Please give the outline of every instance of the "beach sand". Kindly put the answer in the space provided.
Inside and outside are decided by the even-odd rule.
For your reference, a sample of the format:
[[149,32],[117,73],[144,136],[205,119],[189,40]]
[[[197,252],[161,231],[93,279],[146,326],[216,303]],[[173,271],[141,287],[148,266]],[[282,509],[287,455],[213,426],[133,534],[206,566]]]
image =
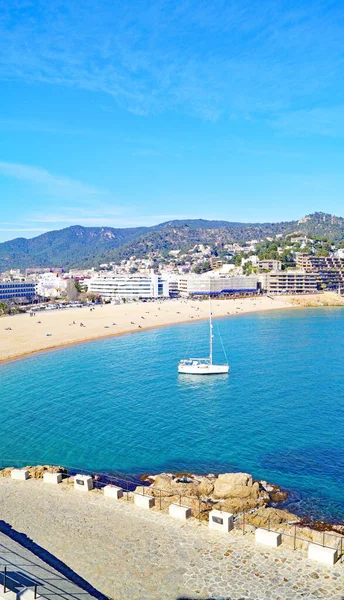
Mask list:
[[[28,314],[0,317],[0,361],[18,358],[32,353],[96,339],[116,335],[135,332],[151,328],[208,318],[209,314],[209,306],[207,301],[189,300],[182,299],[153,302],[127,303],[119,305],[109,305],[97,306],[91,311],[89,307],[36,312],[36,316],[32,317]],[[219,317],[242,314],[251,312],[291,308],[290,304],[284,298],[273,299],[266,297],[218,300],[213,301],[213,312],[215,317]]]

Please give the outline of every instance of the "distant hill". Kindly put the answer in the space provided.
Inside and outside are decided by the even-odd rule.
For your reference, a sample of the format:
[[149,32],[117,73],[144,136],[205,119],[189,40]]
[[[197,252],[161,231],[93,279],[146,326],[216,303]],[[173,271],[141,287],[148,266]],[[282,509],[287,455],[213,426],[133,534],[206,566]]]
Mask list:
[[99,261],[108,250],[113,250],[144,234],[148,228],[143,227],[118,229],[106,227],[84,227],[76,225],[59,230],[48,232],[31,239],[19,238],[9,241],[0,244],[0,272],[12,268],[22,268],[40,266],[47,267],[52,266],[56,267],[93,266],[95,261]]
[[19,238],[0,244],[0,271],[16,268],[60,266],[65,268],[97,266],[103,262],[115,261],[135,255],[141,258],[154,251],[167,251],[181,249],[189,249],[199,243],[213,245],[218,242],[225,243],[242,242],[296,232],[303,233],[312,236],[324,236],[336,241],[344,238],[344,218],[323,213],[315,213],[297,221],[274,223],[245,223],[196,219],[170,221],[153,227],[122,228],[74,226],[46,233],[31,239]]

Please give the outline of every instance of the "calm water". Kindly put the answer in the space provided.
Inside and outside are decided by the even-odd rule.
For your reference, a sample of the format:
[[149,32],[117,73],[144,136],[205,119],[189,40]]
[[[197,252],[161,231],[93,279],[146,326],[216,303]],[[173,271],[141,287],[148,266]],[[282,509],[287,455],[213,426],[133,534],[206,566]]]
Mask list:
[[[188,353],[207,354],[208,325],[204,322],[169,327],[90,343],[39,355],[0,366],[1,397],[0,457],[68,464],[95,470],[136,473],[169,470],[191,470],[195,472],[217,472],[243,470],[281,485],[292,491],[293,508],[319,518],[344,520],[344,370],[344,312],[339,308],[249,315],[216,320],[215,329],[219,327],[232,369],[230,376],[201,378],[177,375],[177,361]],[[221,346],[215,344],[215,356],[222,360]]]

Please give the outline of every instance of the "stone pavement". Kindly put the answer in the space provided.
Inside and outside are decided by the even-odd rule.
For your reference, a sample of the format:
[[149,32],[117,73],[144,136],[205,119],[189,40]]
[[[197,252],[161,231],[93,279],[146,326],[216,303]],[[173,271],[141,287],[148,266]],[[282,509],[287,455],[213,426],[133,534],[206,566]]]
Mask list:
[[15,529],[24,533],[67,565],[96,588],[112,599],[151,600],[204,599],[231,600],[292,600],[305,599],[344,600],[344,564],[337,564],[332,570],[308,560],[304,551],[292,551],[281,546],[277,549],[255,548],[253,534],[243,535],[237,531],[226,535],[209,529],[193,519],[186,523],[178,521],[157,510],[145,511],[124,500],[116,501],[104,497],[100,492],[82,493],[65,484],[58,486],[48,485],[39,480],[15,481],[5,478],[0,480],[0,517]]
[[0,533],[0,576],[1,584],[3,584],[3,579],[4,565],[7,569],[6,580],[8,589],[19,592],[28,588],[34,591],[35,583],[37,586],[37,594],[42,598],[46,598],[50,600],[58,600],[61,598],[68,598],[76,600],[88,600],[95,597],[77,585],[63,575],[21,544],[3,533]]

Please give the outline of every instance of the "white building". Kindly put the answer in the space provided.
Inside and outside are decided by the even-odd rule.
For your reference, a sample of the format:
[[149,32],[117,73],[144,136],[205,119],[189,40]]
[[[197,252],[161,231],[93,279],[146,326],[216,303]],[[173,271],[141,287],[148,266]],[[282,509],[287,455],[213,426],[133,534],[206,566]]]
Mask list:
[[88,281],[88,291],[108,300],[126,298],[138,299],[143,298],[161,298],[169,296],[169,288],[168,281],[155,273],[143,274],[122,275],[111,272],[92,278]]
[[202,275],[191,275],[189,276],[180,276],[178,283],[179,291],[180,295],[184,296],[195,295],[219,295],[245,293],[256,293],[258,285],[258,280],[257,276],[243,276],[245,275],[217,277],[216,276]]
[[47,298],[57,298],[61,296],[61,292],[65,292],[67,288],[67,282],[68,280],[61,277],[55,273],[45,273],[39,277],[37,288],[37,294],[42,297]]

